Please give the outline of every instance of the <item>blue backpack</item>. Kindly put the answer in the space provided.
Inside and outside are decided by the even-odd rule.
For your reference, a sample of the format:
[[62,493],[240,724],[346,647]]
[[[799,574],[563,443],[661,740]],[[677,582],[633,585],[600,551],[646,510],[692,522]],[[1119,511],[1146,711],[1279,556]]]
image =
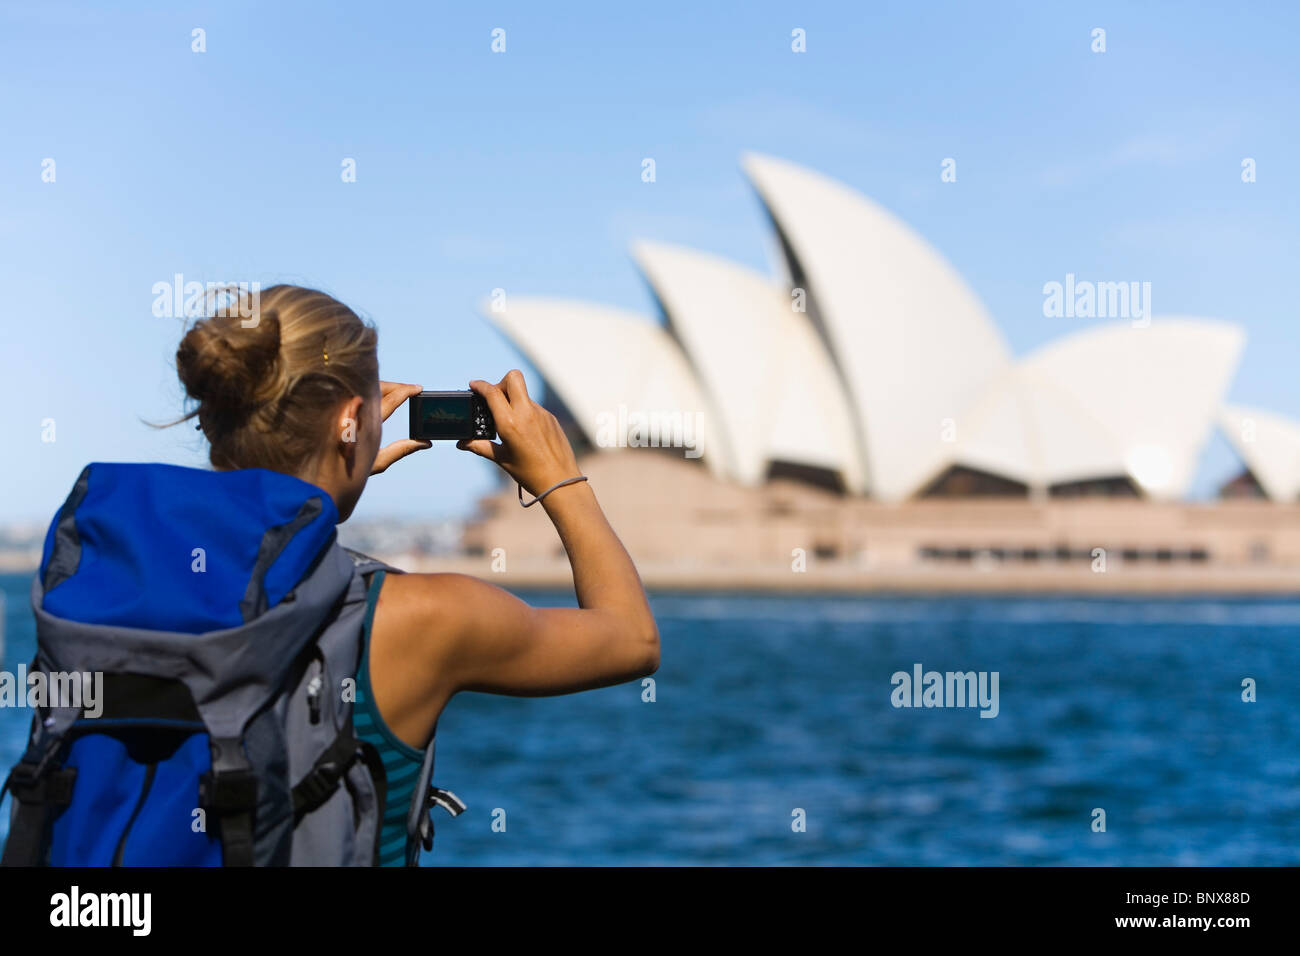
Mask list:
[[[351,694],[362,650],[367,574],[387,566],[337,545],[335,505],[319,487],[263,468],[218,472],[163,465],[94,463],[85,468],[49,530],[30,596],[37,626],[37,655],[30,671],[44,681],[48,700],[38,702],[26,751],[4,784],[14,797],[4,865],[372,865],[376,861],[385,801],[384,767],[378,753],[353,734]],[[456,816],[465,806],[452,794],[432,786],[432,741],[408,812],[407,861],[411,866],[432,842],[431,808],[439,804]]]

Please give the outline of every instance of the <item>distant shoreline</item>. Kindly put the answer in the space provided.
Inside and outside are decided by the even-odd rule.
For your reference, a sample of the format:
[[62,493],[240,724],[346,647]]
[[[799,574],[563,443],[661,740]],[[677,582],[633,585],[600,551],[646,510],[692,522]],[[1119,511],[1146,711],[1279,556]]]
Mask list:
[[[1116,563],[1103,573],[1092,572],[1087,564],[1055,565],[1048,561],[1042,565],[984,568],[977,565],[869,568],[809,566],[806,572],[793,572],[787,567],[715,567],[638,563],[638,571],[647,590],[667,592],[721,592],[842,595],[861,594],[967,594],[998,595],[1049,594],[1084,596],[1130,595],[1175,596],[1220,596],[1263,595],[1300,597],[1300,568],[1270,566],[1192,567],[1126,566]],[[491,558],[375,555],[397,567],[414,572],[467,574],[509,589],[566,590],[573,586],[568,562],[516,563],[503,572],[493,572]],[[34,562],[6,560],[0,555],[0,574],[31,575],[36,571]]]
[[[788,567],[713,567],[689,565],[660,565],[638,562],[638,570],[648,591],[716,591],[803,594],[906,593],[928,594],[1197,595],[1300,595],[1300,568],[1280,566],[1248,567],[1126,566],[1116,561],[1105,573],[1092,572],[1088,563],[984,568],[977,565],[940,567],[930,566],[863,568],[809,564],[807,572],[794,572]],[[397,555],[384,559],[407,571],[463,573],[509,588],[534,589],[571,589],[572,577],[567,561],[508,564],[505,572],[493,572],[491,558],[417,558]]]

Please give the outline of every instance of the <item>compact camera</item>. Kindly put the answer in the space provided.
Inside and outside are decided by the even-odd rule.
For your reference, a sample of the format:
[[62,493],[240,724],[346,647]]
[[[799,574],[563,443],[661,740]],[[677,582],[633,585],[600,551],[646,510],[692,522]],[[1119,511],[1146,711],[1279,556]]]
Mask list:
[[494,440],[497,436],[491,412],[482,396],[472,391],[425,391],[409,399],[410,438],[418,440],[447,440],[480,439]]

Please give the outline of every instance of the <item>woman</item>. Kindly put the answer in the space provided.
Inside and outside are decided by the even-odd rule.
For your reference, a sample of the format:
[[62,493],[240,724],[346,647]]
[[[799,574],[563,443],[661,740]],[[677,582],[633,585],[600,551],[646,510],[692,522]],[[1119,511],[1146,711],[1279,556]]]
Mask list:
[[[346,862],[331,833],[368,804],[353,758],[368,756],[382,815],[373,862],[397,866],[417,855],[411,823],[425,808],[430,747],[440,715],[450,699],[462,690],[530,697],[563,694],[640,678],[659,667],[659,637],[639,576],[585,481],[560,484],[579,475],[575,456],[555,417],[531,400],[521,373],[513,369],[498,383],[470,382],[492,411],[500,441],[463,441],[458,447],[496,463],[547,511],[570,558],[579,608],[534,608],[503,590],[464,574],[397,574],[358,555],[319,606],[331,608],[320,626],[310,616],[317,581],[334,550],[332,524],[351,515],[369,479],[430,443],[402,440],[381,448],[381,422],[422,387],[379,381],[376,332],[345,305],[319,291],[280,284],[193,324],[178,347],[177,368],[209,446],[214,473],[163,466],[89,466],[52,526],[33,600],[38,616],[39,664],[79,661],[86,672],[104,666],[87,647],[122,643],[124,625],[141,638],[129,667],[117,645],[110,681],[108,715],[139,712],[141,699],[170,701],[171,726],[207,727],[208,736],[146,747],[110,722],[89,723],[84,710],[34,728],[28,755],[14,772],[15,815],[14,862],[97,863],[168,862]],[[173,700],[178,667],[155,664],[183,643],[187,661],[197,660],[194,640],[227,640],[216,661],[236,659],[299,630],[320,661],[285,669],[283,705],[269,686],[262,703],[238,720],[241,735],[220,739],[215,701],[224,690],[183,674],[180,704]],[[162,807],[185,802],[197,779],[202,808],[218,819],[224,855],[211,847],[176,857],[176,821]],[[350,703],[355,738],[347,732],[347,707],[338,707],[339,738],[321,755],[294,758],[295,739],[330,717],[333,696]],[[124,603],[122,577],[106,576],[124,550],[149,568],[144,595]],[[288,772],[256,755],[269,748],[252,737],[271,711],[283,725],[258,740],[286,739]],[[295,519],[260,517],[243,538],[239,522],[273,500]],[[278,616],[273,636],[231,645],[232,636]],[[79,775],[61,804],[49,797],[59,773]],[[192,748],[201,761],[189,778],[170,770]],[[167,804],[155,793],[163,778],[187,780]],[[202,554],[203,568],[176,569],[179,552]],[[318,649],[335,632],[345,633],[344,652]],[[120,517],[145,501],[151,524]],[[158,608],[181,590],[188,597],[165,615]],[[176,532],[166,559],[147,557]],[[240,561],[258,557],[251,582]],[[60,636],[65,628],[82,628],[75,642]],[[114,818],[102,809],[115,799],[122,808]],[[67,724],[68,740],[49,737]],[[217,586],[229,570],[233,589]]]

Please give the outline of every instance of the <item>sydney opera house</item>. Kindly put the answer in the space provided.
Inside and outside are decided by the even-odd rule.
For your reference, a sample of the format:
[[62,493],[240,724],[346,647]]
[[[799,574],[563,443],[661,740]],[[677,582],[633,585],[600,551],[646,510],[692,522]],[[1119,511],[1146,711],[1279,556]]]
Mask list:
[[[1223,405],[1245,342],[1240,328],[1204,318],[1105,319],[1024,356],[1012,356],[994,320],[959,274],[910,227],[866,197],[817,173],[779,159],[749,155],[742,165],[770,219],[784,262],[784,275],[772,277],[690,248],[643,241],[631,250],[661,316],[638,315],[586,302],[511,296],[482,310],[545,381],[547,406],[561,418],[599,497],[648,583],[662,586],[845,589],[1288,590],[1300,569],[1300,425],[1264,411]],[[465,536],[470,562],[499,559],[497,570],[520,584],[563,581],[563,551],[541,509],[519,509],[513,486],[483,501]],[[1186,500],[1203,452],[1218,427],[1244,465],[1215,502]]]

